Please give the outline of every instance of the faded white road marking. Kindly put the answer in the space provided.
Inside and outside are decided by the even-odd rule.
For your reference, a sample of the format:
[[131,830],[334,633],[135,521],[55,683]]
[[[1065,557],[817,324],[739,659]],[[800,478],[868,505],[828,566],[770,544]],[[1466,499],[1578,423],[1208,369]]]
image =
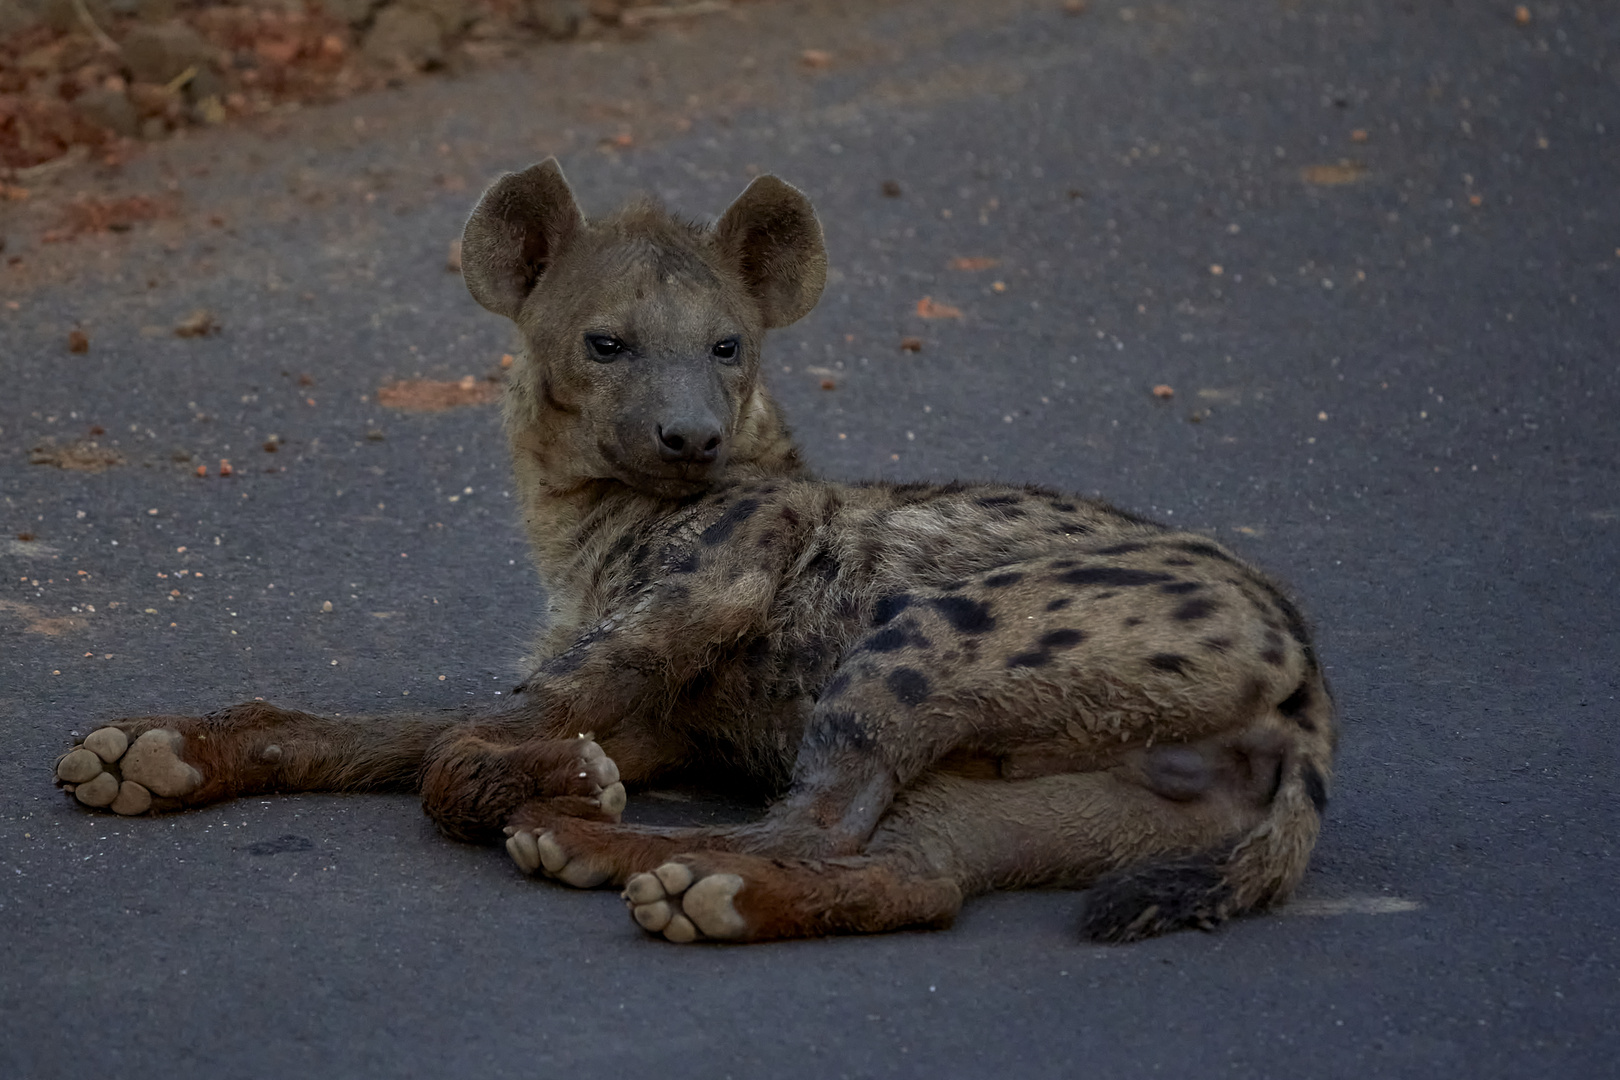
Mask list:
[[1332,899],[1319,898],[1303,899],[1289,903],[1279,910],[1282,914],[1302,916],[1335,916],[1351,914],[1379,915],[1405,913],[1420,910],[1422,906],[1420,902],[1403,898],[1387,896],[1363,896]]

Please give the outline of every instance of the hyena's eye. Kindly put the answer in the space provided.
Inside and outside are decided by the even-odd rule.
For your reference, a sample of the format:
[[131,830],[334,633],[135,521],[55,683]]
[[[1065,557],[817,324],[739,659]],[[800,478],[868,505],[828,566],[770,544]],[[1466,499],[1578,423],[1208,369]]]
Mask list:
[[585,335],[585,340],[594,358],[601,362],[610,362],[628,350],[626,346],[621,340],[607,334],[594,333]]
[[735,337],[729,337],[718,342],[711,348],[712,355],[723,361],[731,361],[737,359],[739,348],[739,340]]

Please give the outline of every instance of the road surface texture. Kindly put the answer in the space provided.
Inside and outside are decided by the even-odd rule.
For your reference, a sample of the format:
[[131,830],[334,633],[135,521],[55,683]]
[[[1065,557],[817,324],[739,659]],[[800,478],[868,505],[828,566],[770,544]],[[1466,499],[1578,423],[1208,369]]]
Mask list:
[[[1,261],[0,580],[0,1077],[1613,1076],[1620,998],[1617,793],[1620,522],[1620,19],[1599,0],[1530,5],[1344,0],[1041,3],[806,0],[748,5],[627,40],[541,47],[501,66],[156,147],[115,172],[88,166],[13,204]],[[378,403],[394,379],[486,380],[513,341],[445,268],[447,248],[484,182],[554,152],[592,211],[647,190],[694,214],[717,214],[756,171],[775,171],[810,193],[825,221],[834,272],[818,311],[768,346],[769,374],[816,468],[832,477],[1021,479],[1106,496],[1135,511],[1217,536],[1290,582],[1313,620],[1343,714],[1343,742],[1323,839],[1297,901],[1279,914],[1121,948],[1079,943],[1074,893],[1016,893],[971,901],[953,931],[742,947],[677,947],[641,934],[615,897],[521,878],[504,853],[439,839],[410,796],[265,797],[158,820],[88,814],[50,786],[52,761],[79,734],[116,715],[210,709],[250,697],[340,712],[459,707],[509,689],[542,599],[524,555],[493,405],[410,413]],[[48,245],[38,239],[56,205],[78,193],[172,198],[175,216]],[[752,809],[671,792],[631,799],[637,820],[733,818]],[[172,329],[201,308],[219,329],[182,339]],[[100,471],[59,467],[109,449],[123,462]]]

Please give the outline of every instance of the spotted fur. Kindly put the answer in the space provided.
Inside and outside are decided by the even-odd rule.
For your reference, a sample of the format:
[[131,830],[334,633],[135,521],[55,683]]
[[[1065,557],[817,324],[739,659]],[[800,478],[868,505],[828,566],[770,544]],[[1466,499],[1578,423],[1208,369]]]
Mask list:
[[[996,887],[1091,887],[1082,931],[1109,942],[1218,921],[1286,899],[1304,872],[1327,798],[1335,733],[1331,700],[1303,618],[1279,586],[1219,544],[1068,493],[1028,485],[832,483],[810,476],[758,374],[765,330],[799,319],[818,299],[826,268],[820,229],[805,197],[772,177],[756,181],[711,229],[680,221],[648,203],[587,223],[553,161],[497,181],[469,222],[464,249],[467,283],[479,302],[514,321],[527,344],[506,396],[505,419],[525,525],[547,593],[548,622],[513,706],[472,720],[338,721],[252,706],[196,722],[167,717],[124,723],[130,732],[163,725],[187,735],[186,759],[211,779],[190,803],[264,790],[414,786],[446,833],[474,841],[512,835],[515,858],[575,884],[617,883],[676,859],[691,873],[723,873],[733,910],[714,924],[743,940],[948,923],[964,896]],[[613,810],[570,787],[580,733],[591,733],[631,788],[683,778],[749,788],[777,800],[762,821],[740,828],[661,831],[620,825]]]

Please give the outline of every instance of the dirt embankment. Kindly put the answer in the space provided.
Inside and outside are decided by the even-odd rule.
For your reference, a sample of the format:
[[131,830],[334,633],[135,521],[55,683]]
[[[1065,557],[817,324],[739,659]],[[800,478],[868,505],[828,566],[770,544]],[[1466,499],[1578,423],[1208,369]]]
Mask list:
[[249,0],[237,4],[192,0],[0,0],[0,183],[0,199],[24,197],[18,187],[43,172],[92,156],[115,164],[145,141],[160,140],[182,126],[218,124],[342,97],[436,71],[465,69],[513,52],[531,42],[638,33],[649,24],[722,12],[740,0],[677,0],[669,5],[646,0]]

